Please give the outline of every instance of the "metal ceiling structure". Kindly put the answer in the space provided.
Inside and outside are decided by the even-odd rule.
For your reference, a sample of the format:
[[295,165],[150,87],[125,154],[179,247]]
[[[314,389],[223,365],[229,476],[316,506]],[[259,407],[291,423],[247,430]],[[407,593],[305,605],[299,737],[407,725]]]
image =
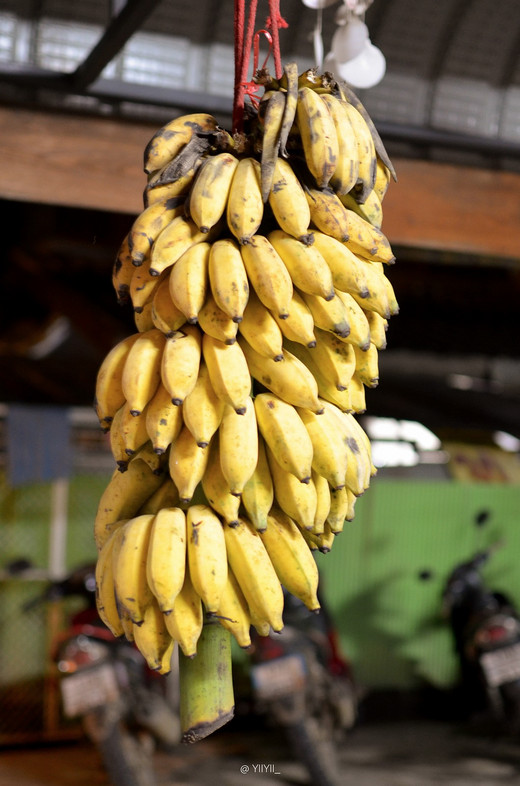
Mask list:
[[[229,121],[232,105],[232,72],[233,0],[193,0],[188,5],[176,0],[90,0],[80,5],[58,0],[0,0],[0,21],[6,50],[0,52],[0,98],[42,105],[81,107],[78,97],[90,100],[89,111],[144,111],[160,113],[195,109],[201,106]],[[380,84],[360,94],[386,143],[400,155],[440,158],[516,170],[520,168],[520,5],[514,0],[375,0],[365,14],[372,41],[385,53],[388,71]],[[289,26],[279,34],[284,59],[297,59],[303,68],[313,64],[312,34],[318,15],[299,0],[281,0],[281,11]],[[117,66],[140,37],[148,36],[150,46],[132,51],[131,58],[148,58],[149,74],[117,75]],[[337,4],[322,10],[322,31],[325,48],[330,47]],[[259,0],[257,18],[259,29],[268,15],[268,0]],[[175,58],[174,49],[182,54],[182,64],[175,62],[168,76],[156,77]],[[196,69],[206,73],[197,82]]]

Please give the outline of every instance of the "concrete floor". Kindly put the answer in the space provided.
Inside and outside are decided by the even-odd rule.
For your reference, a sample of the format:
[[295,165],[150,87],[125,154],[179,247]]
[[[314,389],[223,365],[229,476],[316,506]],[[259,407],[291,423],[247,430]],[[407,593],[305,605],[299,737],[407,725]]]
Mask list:
[[[341,753],[341,786],[500,786],[504,784],[520,784],[520,745],[481,735],[470,734],[467,725],[419,719],[390,722],[364,722],[352,731]],[[303,786],[310,783],[303,767],[292,760],[287,747],[277,731],[259,727],[246,729],[234,722],[203,741],[189,746],[180,746],[170,754],[161,752],[154,755],[160,786]],[[96,750],[85,741],[71,743],[27,748],[19,747],[0,751],[0,786],[109,786]]]

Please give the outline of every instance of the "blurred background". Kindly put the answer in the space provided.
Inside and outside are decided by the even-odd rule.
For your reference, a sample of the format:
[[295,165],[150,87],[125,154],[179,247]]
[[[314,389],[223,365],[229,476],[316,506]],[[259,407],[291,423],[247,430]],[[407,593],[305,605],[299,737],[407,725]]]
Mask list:
[[[318,555],[323,587],[357,677],[366,691],[411,691],[423,685],[448,690],[458,678],[449,631],[438,620],[443,583],[454,564],[500,537],[508,544],[485,568],[490,579],[520,603],[520,528],[520,346],[518,326],[520,276],[520,8],[515,0],[374,0],[365,11],[371,41],[385,56],[385,71],[377,85],[356,90],[376,124],[398,173],[383,203],[383,227],[398,261],[388,272],[401,308],[389,324],[387,349],[380,355],[380,385],[367,393],[367,414],[360,418],[373,443],[378,474],[356,507],[356,514],[329,555]],[[43,582],[95,557],[91,522],[113,465],[106,436],[100,432],[92,407],[96,371],[109,348],[135,328],[131,311],[117,304],[110,278],[118,247],[142,205],[142,152],[155,130],[177,114],[208,110],[230,129],[233,83],[233,0],[127,0],[126,4],[107,0],[0,0],[0,205],[2,233],[0,276],[0,699],[0,741],[60,738],[66,732],[47,679],[46,654],[56,624],[41,607],[22,616],[22,603],[37,594]],[[299,0],[282,0],[280,8],[288,27],[279,31],[283,60],[297,59],[301,71],[314,65],[317,28],[327,54],[337,27],[337,2],[318,12]],[[257,19],[267,18],[268,2],[260,0]],[[481,510],[489,511],[485,527],[475,523]],[[7,568],[15,560],[25,569],[14,575]]]

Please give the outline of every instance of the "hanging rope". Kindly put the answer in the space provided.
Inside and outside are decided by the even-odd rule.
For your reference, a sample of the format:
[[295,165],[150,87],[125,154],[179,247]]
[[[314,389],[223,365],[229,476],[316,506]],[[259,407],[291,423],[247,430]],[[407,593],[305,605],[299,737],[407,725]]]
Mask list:
[[243,127],[245,98],[247,94],[254,102],[254,95],[260,87],[253,81],[247,81],[251,51],[254,47],[254,53],[253,74],[258,68],[258,61],[259,39],[260,35],[265,35],[269,43],[269,53],[264,64],[264,68],[271,53],[273,57],[275,66],[275,75],[278,80],[282,76],[282,70],[278,29],[289,26],[280,15],[279,0],[269,0],[269,16],[265,24],[266,29],[255,32],[255,24],[258,0],[250,0],[249,7],[249,13],[246,25],[246,0],[235,0],[234,13],[234,60],[235,76],[232,121],[233,132],[240,132]]

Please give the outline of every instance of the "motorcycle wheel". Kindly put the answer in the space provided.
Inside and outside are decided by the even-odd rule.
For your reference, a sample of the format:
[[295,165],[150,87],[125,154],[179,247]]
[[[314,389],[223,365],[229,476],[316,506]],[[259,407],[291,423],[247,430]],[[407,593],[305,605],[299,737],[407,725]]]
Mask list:
[[96,745],[100,753],[104,767],[113,786],[157,786],[153,763],[153,744],[148,735],[139,736],[131,730],[120,720],[107,724],[97,713],[92,713],[83,720],[88,736]]
[[304,764],[310,776],[312,786],[339,786],[339,769],[336,745],[333,738],[333,734],[327,730],[328,724],[320,722],[319,718],[308,716],[293,724],[286,726],[285,731],[291,748],[296,760]]

